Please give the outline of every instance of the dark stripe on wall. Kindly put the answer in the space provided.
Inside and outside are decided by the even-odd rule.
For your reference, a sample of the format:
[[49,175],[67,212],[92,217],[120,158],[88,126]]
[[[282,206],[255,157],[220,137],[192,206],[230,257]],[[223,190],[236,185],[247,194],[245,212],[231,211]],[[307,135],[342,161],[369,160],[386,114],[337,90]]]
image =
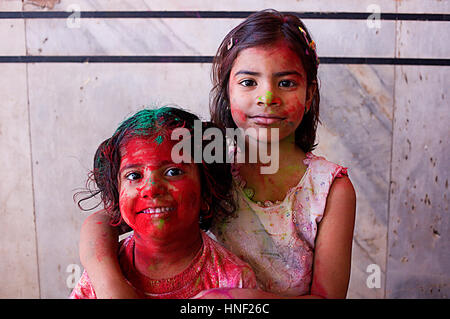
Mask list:
[[[249,11],[79,11],[79,18],[230,18],[243,19],[255,12]],[[290,13],[295,15],[302,19],[336,19],[359,20],[365,20],[375,14],[372,12],[282,12],[285,13]],[[73,11],[69,12],[63,11],[13,11],[11,12],[0,12],[0,19],[62,19],[67,18],[73,14]],[[450,21],[450,14],[412,13],[380,13],[378,17],[382,20],[401,20],[424,21]]]
[[[212,63],[213,56],[0,56],[0,63]],[[363,64],[386,65],[412,65],[435,66],[450,66],[450,59],[409,58],[379,58],[357,57],[320,57],[320,64]]]

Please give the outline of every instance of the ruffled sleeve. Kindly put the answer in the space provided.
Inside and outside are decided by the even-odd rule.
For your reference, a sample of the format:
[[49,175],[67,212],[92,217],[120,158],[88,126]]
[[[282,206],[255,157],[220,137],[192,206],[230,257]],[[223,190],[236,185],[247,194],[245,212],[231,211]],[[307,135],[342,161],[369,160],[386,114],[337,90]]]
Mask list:
[[348,175],[348,168],[344,167],[343,166],[336,176],[337,177],[349,176]]
[[95,299],[97,298],[95,292],[91,283],[88,275],[85,269],[77,284],[69,297],[71,299]]

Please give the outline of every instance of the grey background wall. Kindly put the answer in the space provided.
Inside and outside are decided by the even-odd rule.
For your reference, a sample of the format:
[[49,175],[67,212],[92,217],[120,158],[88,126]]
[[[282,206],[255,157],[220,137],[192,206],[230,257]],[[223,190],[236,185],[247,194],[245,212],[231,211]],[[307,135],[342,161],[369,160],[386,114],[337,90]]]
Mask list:
[[[208,119],[208,93],[211,87],[209,63],[0,63],[0,290],[0,298],[67,298],[71,283],[81,266],[78,255],[79,230],[88,213],[80,211],[72,199],[74,192],[83,186],[97,146],[126,117],[143,106],[178,104]],[[450,163],[449,131],[450,113],[448,94],[450,68],[446,66],[351,64],[322,64],[320,68],[322,124],[319,129],[317,154],[348,167],[358,198],[349,298],[448,298],[450,293],[449,200],[448,184]],[[64,19],[0,19],[0,56],[147,55],[172,55],[213,56],[223,36],[243,19],[83,19],[71,21]],[[317,43],[319,55],[329,57],[450,58],[448,21],[403,21],[381,20],[379,27],[364,20],[304,19]],[[298,12],[367,12],[376,6],[386,13],[450,13],[450,1],[389,0],[293,1],[130,1],[62,0],[51,9],[35,6],[29,1],[1,0],[0,11],[64,11],[71,6],[82,11],[191,11],[255,11],[267,8]],[[374,277],[378,266],[380,270],[379,287]]]

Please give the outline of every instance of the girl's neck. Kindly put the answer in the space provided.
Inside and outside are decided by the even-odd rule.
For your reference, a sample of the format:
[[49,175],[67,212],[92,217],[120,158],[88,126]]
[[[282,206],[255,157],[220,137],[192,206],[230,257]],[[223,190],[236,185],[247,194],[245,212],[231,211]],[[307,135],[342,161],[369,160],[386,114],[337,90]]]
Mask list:
[[[292,135],[279,142],[277,154],[271,154],[271,160],[279,160],[279,168],[274,174],[262,174],[260,168],[269,164],[260,162],[254,163],[249,162],[247,157],[245,162],[240,167],[239,172],[241,176],[246,182],[246,186],[253,194],[252,200],[259,202],[269,201],[273,202],[282,201],[290,188],[296,186],[300,181],[306,171],[307,166],[303,164],[303,160],[306,158],[306,154],[295,144],[295,137]],[[272,148],[268,146],[269,151]]]
[[[267,154],[271,161],[277,160],[280,167],[284,166],[289,165],[293,162],[297,162],[298,158],[304,159],[307,155],[295,144],[295,136],[296,135],[292,134],[280,141],[274,142],[267,142],[266,150]],[[269,164],[267,162],[261,161],[262,159],[260,156],[258,142],[247,138],[246,143],[246,148],[244,165],[252,167],[254,169],[258,167],[265,166]],[[251,154],[257,154],[257,160],[255,164],[254,161],[251,161]],[[260,170],[254,173],[260,174]]]
[[152,279],[163,279],[172,277],[180,273],[188,267],[196,255],[202,247],[202,240],[200,230],[192,231],[190,236],[181,236],[177,238],[170,238],[170,240],[161,240],[150,238],[144,238],[135,233],[135,241],[134,256],[135,268],[143,275]]

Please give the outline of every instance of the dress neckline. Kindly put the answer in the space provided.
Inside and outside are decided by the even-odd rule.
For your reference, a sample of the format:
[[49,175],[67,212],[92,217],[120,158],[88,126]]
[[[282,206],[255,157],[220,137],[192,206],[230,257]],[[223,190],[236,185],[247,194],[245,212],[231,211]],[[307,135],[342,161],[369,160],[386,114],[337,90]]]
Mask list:
[[202,258],[205,252],[205,239],[202,231],[202,245],[189,265],[181,272],[169,278],[153,279],[138,272],[135,265],[135,241],[133,236],[131,249],[133,273],[131,274],[135,281],[140,283],[138,289],[142,291],[144,294],[149,295],[172,294],[190,284],[197,276],[202,267],[201,265],[204,258]]
[[232,163],[231,167],[231,171],[235,185],[236,185],[239,192],[244,195],[243,197],[249,204],[258,206],[262,208],[269,208],[276,207],[282,204],[287,201],[290,196],[297,188],[301,187],[305,180],[305,178],[308,174],[310,170],[310,162],[316,157],[310,152],[305,153],[305,159],[303,159],[303,163],[308,167],[299,182],[294,186],[289,189],[285,196],[283,200],[273,202],[269,200],[263,201],[264,202],[251,200],[254,195],[254,190],[250,188],[246,187],[247,181],[240,175],[240,171],[241,163]]

